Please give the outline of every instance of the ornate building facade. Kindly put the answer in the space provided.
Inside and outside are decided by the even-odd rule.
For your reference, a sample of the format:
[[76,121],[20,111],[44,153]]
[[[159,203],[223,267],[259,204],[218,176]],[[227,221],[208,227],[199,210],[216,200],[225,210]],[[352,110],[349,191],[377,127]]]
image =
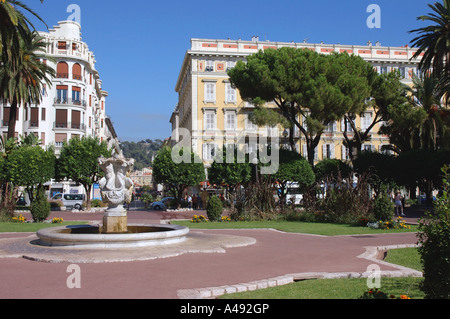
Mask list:
[[[95,68],[95,57],[81,37],[81,26],[73,21],[63,21],[48,32],[38,32],[47,44],[45,54],[55,61],[45,59],[43,62],[48,64],[57,71],[50,87],[44,84],[42,95],[42,102],[38,105],[23,105],[19,107],[16,126],[16,136],[25,136],[29,134],[34,134],[40,138],[44,146],[55,145],[57,154],[64,142],[76,137],[89,136],[97,137],[101,140],[105,140],[111,137],[111,133],[106,123],[106,98],[109,94],[102,89],[102,82],[98,72]],[[1,131],[4,136],[7,132],[9,113],[9,105],[4,103],[1,107]]]

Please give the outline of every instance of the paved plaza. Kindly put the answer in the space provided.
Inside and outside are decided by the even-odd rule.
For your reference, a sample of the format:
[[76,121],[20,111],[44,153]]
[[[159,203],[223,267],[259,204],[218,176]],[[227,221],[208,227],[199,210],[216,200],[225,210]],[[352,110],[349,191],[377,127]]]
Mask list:
[[[119,250],[104,251],[106,262],[88,258],[92,252],[80,250],[75,253],[63,250],[59,260],[39,260],[38,256],[31,253],[37,249],[29,244],[36,234],[26,233],[0,234],[0,299],[19,298],[69,299],[73,298],[102,299],[117,298],[148,299],[213,298],[224,293],[256,289],[285,284],[299,279],[318,278],[354,278],[367,276],[367,270],[370,265],[377,264],[385,276],[418,276],[417,272],[376,259],[381,252],[391,247],[408,247],[417,244],[417,238],[415,233],[342,236],[333,237],[286,233],[270,229],[244,229],[240,230],[191,230],[190,239],[183,245],[190,246],[178,254],[170,254],[170,248],[148,248],[133,251],[133,258],[112,258],[124,253]],[[129,211],[129,223],[158,223],[172,219],[189,219],[194,214],[207,214],[200,211],[192,212],[172,213],[149,211]],[[51,217],[61,217],[65,220],[83,220],[100,223],[103,213],[75,213],[61,212],[53,213]],[[69,275],[68,266],[79,261],[81,288],[69,289],[67,283]],[[410,215],[406,220],[412,222],[417,221],[417,216]],[[28,251],[20,251],[25,243]],[[145,258],[153,253],[154,258]]]

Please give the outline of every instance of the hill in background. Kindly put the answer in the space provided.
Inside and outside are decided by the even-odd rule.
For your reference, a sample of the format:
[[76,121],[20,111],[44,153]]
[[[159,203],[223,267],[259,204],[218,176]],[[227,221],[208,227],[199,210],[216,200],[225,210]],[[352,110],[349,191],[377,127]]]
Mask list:
[[161,148],[163,144],[163,141],[159,139],[153,140],[148,139],[137,142],[132,142],[124,141],[126,142],[121,142],[121,146],[123,153],[126,158],[135,158],[135,170],[141,170],[146,167],[151,167],[153,158]]

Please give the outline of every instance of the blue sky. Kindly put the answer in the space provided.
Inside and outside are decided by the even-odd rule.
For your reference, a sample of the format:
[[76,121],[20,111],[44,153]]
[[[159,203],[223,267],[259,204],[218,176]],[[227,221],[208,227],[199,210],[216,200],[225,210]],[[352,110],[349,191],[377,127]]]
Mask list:
[[[185,53],[190,48],[190,38],[233,39],[250,40],[253,35],[258,35],[263,40],[286,42],[300,42],[307,38],[309,43],[346,44],[363,45],[368,41],[379,41],[386,46],[404,46],[414,38],[408,31],[426,25],[415,18],[431,11],[426,4],[437,0],[323,0],[319,1],[289,0],[268,1],[264,0],[230,0],[226,1],[206,0],[125,1],[109,0],[45,0],[42,5],[39,0],[22,0],[39,14],[50,28],[71,15],[66,8],[71,4],[78,4],[81,9],[82,38],[97,57],[96,67],[103,82],[103,88],[110,93],[107,102],[107,114],[112,120],[121,141],[138,141],[144,139],[163,139],[171,136],[170,116],[177,102],[177,95],[174,89]],[[371,13],[367,13],[367,7],[371,4],[377,4],[381,10],[381,28],[368,28],[366,22]],[[35,21],[36,29],[45,31],[45,25]]]

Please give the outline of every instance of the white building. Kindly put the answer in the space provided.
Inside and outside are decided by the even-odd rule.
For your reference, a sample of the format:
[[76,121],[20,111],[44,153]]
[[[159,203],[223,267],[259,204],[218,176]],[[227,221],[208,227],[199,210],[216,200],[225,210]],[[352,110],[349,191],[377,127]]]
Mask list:
[[[45,60],[43,61],[56,70],[56,77],[52,81],[51,88],[44,84],[42,101],[40,105],[19,106],[15,136],[33,134],[40,138],[44,146],[55,145],[57,154],[64,142],[76,137],[89,136],[97,137],[102,141],[112,136],[105,122],[106,118],[106,98],[109,94],[102,89],[102,82],[95,67],[95,57],[81,37],[81,26],[73,21],[63,21],[48,32],[38,32],[47,41],[46,54],[56,61]],[[3,136],[7,134],[9,114],[9,105],[1,105],[1,132]]]

